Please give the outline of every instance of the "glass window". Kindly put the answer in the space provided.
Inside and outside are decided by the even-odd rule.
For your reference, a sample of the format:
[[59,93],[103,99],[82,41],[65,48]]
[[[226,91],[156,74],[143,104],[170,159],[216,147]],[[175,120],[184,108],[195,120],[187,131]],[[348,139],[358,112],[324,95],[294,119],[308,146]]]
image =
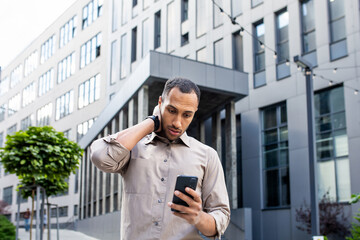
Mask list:
[[276,37],[277,57],[277,63],[281,63],[284,62],[289,59],[289,39],[288,34],[289,16],[288,12],[286,10],[281,12],[276,15]]
[[15,133],[17,130],[17,124],[15,124],[11,126],[7,129],[7,135],[9,135]]
[[21,120],[20,130],[26,130],[29,126],[33,126],[34,119],[34,115],[32,114],[30,115],[25,118]]
[[172,52],[174,49],[175,51],[176,44],[175,46],[176,40],[176,34],[175,29],[176,31],[175,11],[176,11],[174,1],[173,1],[167,5],[167,52]]
[[207,51],[205,46],[204,48],[200,49],[196,52],[196,60],[200,62],[207,62]]
[[5,118],[6,106],[5,102],[4,104],[0,105],[0,122],[4,120]]
[[242,0],[231,0],[231,5],[232,13],[231,11],[232,17],[235,17],[241,14],[242,12],[242,5],[241,7]]
[[[47,72],[40,76],[39,81],[38,91],[38,95],[41,96],[48,92],[49,91],[53,88],[54,76],[54,71],[55,70],[51,69],[47,71]],[[59,74],[63,74],[62,73],[60,69],[62,68],[59,65]]]
[[84,29],[87,27],[99,17],[102,15],[102,9],[103,1],[101,0],[92,0],[83,8],[83,12],[82,27]]
[[342,86],[316,93],[314,97],[315,111],[316,147],[317,151],[319,191],[319,199],[328,191],[333,199],[340,202],[349,200],[351,195],[350,186],[350,177],[348,153],[348,141],[346,127],[345,109],[343,88]]
[[219,41],[214,42],[214,64],[220,66],[224,66],[224,52],[223,39],[217,40]]
[[30,56],[25,59],[24,70],[24,76],[26,77],[37,68],[38,64],[38,53],[39,52],[35,51],[34,52],[30,54]]
[[252,7],[255,7],[264,1],[262,0],[252,0]]
[[7,203],[8,205],[12,205],[13,188],[13,186],[9,186],[11,187],[7,187],[3,189],[3,201]]
[[151,0],[143,0],[143,9],[145,9],[149,7],[151,2]]
[[154,49],[156,49],[161,46],[161,11],[157,11],[159,12],[155,13],[154,26]]
[[262,110],[261,114],[262,116],[262,153],[263,163],[264,195],[264,204],[265,208],[281,207],[290,206],[290,193],[289,170],[288,132],[287,119],[287,111],[285,102],[277,105],[268,107]]
[[77,125],[77,141],[80,141],[81,139],[88,131],[93,125],[97,118],[97,117],[90,119],[82,123]]
[[132,29],[132,34],[131,51],[131,63],[136,61],[137,57],[137,27],[136,27]]
[[55,35],[53,35],[46,41],[42,44],[41,49],[41,56],[40,60],[41,64],[43,63],[47,60],[54,54],[55,50]]
[[263,43],[264,45],[265,33],[265,26],[263,22],[264,21],[262,21],[255,24],[254,25],[254,30],[256,38],[254,38],[253,47],[254,45],[254,87],[258,87],[262,86],[266,84],[265,71],[265,49]]
[[63,95],[57,98],[56,101],[56,111],[55,120],[58,120],[72,113],[73,109],[74,100],[73,99],[73,90],[70,90]]
[[337,0],[331,1],[329,0],[329,13],[330,41],[330,45],[331,61],[336,59],[347,55],[346,36],[345,15],[344,4],[344,0]]
[[187,20],[188,20],[189,0],[182,0],[181,3],[181,21],[183,22]]
[[125,1],[122,1],[122,25],[126,24],[129,21],[131,12],[131,1],[129,0]]
[[233,68],[239,71],[243,71],[243,41],[239,31],[236,32],[232,34],[233,42],[233,52],[232,50],[233,56]]
[[37,110],[37,121],[36,125],[39,126],[43,126],[50,125],[50,121],[52,114],[52,103],[49,103],[45,105]]
[[149,51],[149,44],[150,40],[149,38],[150,32],[149,34],[150,28],[150,23],[149,19],[147,19],[143,21],[142,28],[143,32],[142,37],[142,57],[144,57]]
[[10,88],[12,88],[16,86],[16,85],[22,81],[22,70],[23,72],[22,64],[18,65],[10,74]]
[[312,0],[308,0],[310,1],[303,1],[301,4],[301,12],[302,34],[302,48],[303,54],[313,51],[316,49],[315,28],[315,24],[314,5],[314,1]]
[[96,58],[100,56],[101,49],[101,45],[102,39],[101,33],[98,33],[98,34],[88,41],[81,46],[81,51],[80,68],[82,68],[94,61]]
[[60,35],[59,48],[61,48],[66,45],[69,41],[75,37],[77,24],[77,18],[78,17],[74,16],[66,23],[61,27],[60,31]]
[[24,89],[22,93],[22,107],[24,107],[28,105],[34,101],[35,99],[35,94],[36,96],[35,89],[35,83],[33,82],[24,88]]
[[127,73],[127,64],[128,66],[127,59],[127,41],[126,34],[125,34],[121,36],[121,48],[120,65],[120,78],[122,79],[126,77]]
[[16,112],[20,110],[21,101],[20,103],[21,97],[19,92],[18,94],[17,94],[11,98],[9,99],[8,106],[8,115],[9,117],[16,113]]
[[115,84],[119,76],[118,69],[118,64],[117,59],[118,61],[117,52],[118,54],[117,47],[117,42],[118,41],[114,40],[111,45],[111,63],[110,68],[111,66],[110,73],[110,84]]
[[255,57],[254,55],[255,63],[255,67],[254,71],[256,72],[265,70],[265,51],[263,45],[265,36],[265,27],[263,22],[259,23],[254,26],[255,30],[255,34],[256,38],[254,40],[254,51]]
[[115,32],[116,31],[118,26],[119,12],[119,1],[115,0],[112,1],[113,6],[112,11],[112,32]]
[[208,24],[208,10],[209,12],[208,5],[209,5],[208,2],[201,0],[196,0],[196,36],[199,37],[206,33],[207,32]]
[[[218,7],[214,4],[213,5],[213,27],[215,28],[222,24],[223,22],[223,15]],[[223,1],[221,0],[217,0],[216,2],[219,6],[223,6]]]
[[80,109],[92,103],[100,98],[100,90],[101,78],[100,74],[97,74],[97,75],[93,77],[79,85],[79,91],[78,108]]
[[4,77],[2,80],[1,78],[0,85],[0,96],[6,93],[7,91],[8,93],[9,87],[9,77],[8,76]]

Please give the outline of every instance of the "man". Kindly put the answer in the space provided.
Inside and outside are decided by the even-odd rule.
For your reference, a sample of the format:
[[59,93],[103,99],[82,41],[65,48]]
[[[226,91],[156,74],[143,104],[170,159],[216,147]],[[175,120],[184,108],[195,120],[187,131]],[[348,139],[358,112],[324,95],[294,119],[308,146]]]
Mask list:
[[28,231],[29,231],[29,224],[30,212],[28,207],[27,209],[23,216],[24,220],[25,230]]
[[[123,178],[123,187],[124,193],[122,202],[121,231],[122,239],[202,239],[199,232],[206,236],[213,237],[220,237],[227,227],[230,219],[230,213],[229,204],[222,166],[216,151],[186,134],[186,130],[191,122],[198,108],[200,97],[200,90],[194,83],[187,79],[175,78],[166,82],[163,92],[159,99],[152,116],[148,117],[138,124],[115,134],[95,141],[91,147],[91,159],[98,168],[106,172],[120,173]],[[192,195],[193,199],[178,191],[174,191],[177,175],[183,175],[198,176],[198,181],[196,191],[186,187],[186,192]],[[171,203],[174,194],[185,201],[189,207],[179,205]],[[174,213],[171,208],[180,211]]]

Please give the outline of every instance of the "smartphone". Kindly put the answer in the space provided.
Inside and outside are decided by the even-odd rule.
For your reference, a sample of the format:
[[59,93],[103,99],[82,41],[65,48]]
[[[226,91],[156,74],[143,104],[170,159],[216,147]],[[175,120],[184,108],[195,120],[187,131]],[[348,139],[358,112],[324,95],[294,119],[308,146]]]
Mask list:
[[[177,190],[183,193],[192,198],[194,198],[184,190],[186,189],[184,188],[188,187],[194,190],[196,190],[196,189],[198,178],[195,176],[178,175],[174,191]],[[178,198],[174,193],[172,202],[176,204],[186,206],[188,207],[188,204],[186,202],[179,198]],[[171,208],[172,211],[178,212],[180,211]]]

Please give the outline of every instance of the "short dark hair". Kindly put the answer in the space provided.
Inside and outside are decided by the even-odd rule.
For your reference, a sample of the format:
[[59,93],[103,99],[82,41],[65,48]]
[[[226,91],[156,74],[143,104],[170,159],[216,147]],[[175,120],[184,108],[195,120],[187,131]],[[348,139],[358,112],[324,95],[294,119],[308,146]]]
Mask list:
[[175,78],[169,79],[165,84],[162,94],[162,99],[164,100],[171,90],[172,89],[176,87],[183,93],[190,93],[194,92],[197,95],[198,103],[200,102],[200,97],[201,93],[200,90],[197,85],[190,80],[188,79],[177,77]]

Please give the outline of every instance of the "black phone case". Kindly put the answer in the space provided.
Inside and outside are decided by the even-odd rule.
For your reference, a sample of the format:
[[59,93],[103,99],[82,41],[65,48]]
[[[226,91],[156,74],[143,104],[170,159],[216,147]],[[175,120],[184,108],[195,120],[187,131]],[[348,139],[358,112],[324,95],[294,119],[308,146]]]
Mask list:
[[[174,191],[177,190],[183,193],[192,198],[194,198],[189,194],[185,191],[186,186],[187,187],[190,187],[191,189],[196,190],[197,183],[198,179],[196,176],[192,176],[178,175]],[[178,196],[173,195],[173,200],[172,202],[176,204],[186,206],[188,207],[188,204],[184,201],[177,197]],[[170,209],[173,211],[180,212],[174,209]]]

